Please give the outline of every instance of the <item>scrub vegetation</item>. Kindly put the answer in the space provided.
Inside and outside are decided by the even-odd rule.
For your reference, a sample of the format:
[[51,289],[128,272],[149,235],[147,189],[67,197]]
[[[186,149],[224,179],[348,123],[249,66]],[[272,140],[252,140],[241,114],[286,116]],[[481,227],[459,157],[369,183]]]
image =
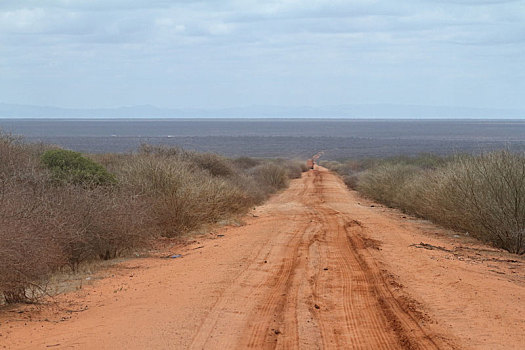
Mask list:
[[167,148],[144,145],[137,152],[126,154],[108,154],[86,155],[41,144],[26,144],[9,134],[0,134],[0,281],[0,303],[31,302],[41,296],[47,279],[55,272],[65,270],[76,271],[81,263],[95,260],[115,258],[147,246],[157,237],[175,237],[192,232],[207,224],[211,224],[245,212],[251,207],[264,201],[271,194],[286,187],[290,178],[299,177],[303,169],[301,162],[248,158],[228,159],[215,154],[190,152],[177,148]]
[[350,188],[355,189],[370,198],[392,207],[400,208],[405,212],[425,218],[447,227],[469,233],[470,235],[516,254],[525,254],[525,153],[502,150],[476,155],[458,155],[445,158],[432,155],[422,155],[418,157],[400,157],[377,160],[352,160],[337,162],[325,162],[323,165],[339,173]]

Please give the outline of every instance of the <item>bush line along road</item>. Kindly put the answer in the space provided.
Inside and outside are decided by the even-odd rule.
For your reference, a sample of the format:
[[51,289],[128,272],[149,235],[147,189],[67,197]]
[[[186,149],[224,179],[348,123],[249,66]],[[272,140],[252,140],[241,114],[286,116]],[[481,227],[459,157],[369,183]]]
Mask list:
[[160,259],[166,252],[146,258],[128,260],[108,269],[113,277],[99,280],[77,291],[57,296],[55,303],[30,312],[0,313],[0,347],[12,349],[27,348],[158,349],[188,348],[199,349],[261,348],[420,349],[520,349],[525,342],[525,325],[523,303],[525,295],[525,277],[522,257],[483,245],[469,238],[455,236],[448,231],[364,200],[348,189],[337,176],[320,166],[291,181],[290,187],[249,213],[243,226],[222,228],[215,234],[183,247],[174,247],[183,257],[175,259]]
[[160,236],[175,237],[202,229],[206,226],[242,214],[267,199],[269,195],[287,186],[290,178],[301,177],[303,162],[279,159],[255,159],[243,157],[232,160],[214,154],[190,152],[176,148],[153,147],[144,145],[138,152],[127,154],[86,155],[41,144],[24,144],[18,139],[0,132],[0,304],[7,303],[33,302],[49,292],[48,280],[59,272],[77,271],[85,265],[101,259],[106,260],[135,253],[155,242]]

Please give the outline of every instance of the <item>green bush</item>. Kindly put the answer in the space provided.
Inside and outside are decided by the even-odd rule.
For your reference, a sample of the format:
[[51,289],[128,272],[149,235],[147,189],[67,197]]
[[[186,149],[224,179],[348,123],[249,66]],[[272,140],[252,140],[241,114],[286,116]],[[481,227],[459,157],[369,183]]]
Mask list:
[[101,165],[77,152],[59,149],[45,151],[41,158],[42,162],[51,172],[55,180],[61,183],[67,183],[85,185],[108,185],[116,183],[115,177],[111,174]]

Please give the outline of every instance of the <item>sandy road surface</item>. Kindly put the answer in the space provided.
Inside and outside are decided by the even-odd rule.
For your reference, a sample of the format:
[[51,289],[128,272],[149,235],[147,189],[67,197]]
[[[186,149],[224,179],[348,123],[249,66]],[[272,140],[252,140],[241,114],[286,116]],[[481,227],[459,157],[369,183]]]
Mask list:
[[20,309],[4,310],[0,315],[0,348],[150,349],[192,348],[197,349],[292,348],[299,349],[335,348],[346,349],[448,349],[452,348],[519,349],[525,344],[525,321],[524,317],[525,277],[523,259],[459,238],[449,237],[446,232],[424,222],[404,217],[399,213],[367,202],[348,190],[336,176],[321,168],[304,174],[302,179],[293,181],[290,188],[255,210],[244,226],[221,229],[218,234],[185,247],[174,247],[184,256],[175,260],[156,257],[129,260],[109,270],[113,277],[100,280],[78,291],[59,296],[56,303],[20,313]]

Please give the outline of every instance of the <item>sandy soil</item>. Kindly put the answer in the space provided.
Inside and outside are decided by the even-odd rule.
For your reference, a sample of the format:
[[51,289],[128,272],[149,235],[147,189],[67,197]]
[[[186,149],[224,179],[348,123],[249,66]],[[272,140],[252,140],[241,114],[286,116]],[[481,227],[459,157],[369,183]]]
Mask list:
[[[63,294],[43,306],[20,306],[0,311],[0,348],[17,349],[77,348],[82,349],[168,349],[297,348],[306,349],[329,348],[352,349],[522,349],[525,342],[525,271],[523,259],[477,243],[469,239],[364,200],[355,193],[348,191],[338,177],[320,167],[291,182],[291,187],[251,213],[243,226],[223,228],[211,236],[189,245],[171,247],[170,251],[146,258],[128,260],[104,272],[112,277],[98,280],[77,291]],[[167,253],[182,254],[182,258],[162,259]]]

